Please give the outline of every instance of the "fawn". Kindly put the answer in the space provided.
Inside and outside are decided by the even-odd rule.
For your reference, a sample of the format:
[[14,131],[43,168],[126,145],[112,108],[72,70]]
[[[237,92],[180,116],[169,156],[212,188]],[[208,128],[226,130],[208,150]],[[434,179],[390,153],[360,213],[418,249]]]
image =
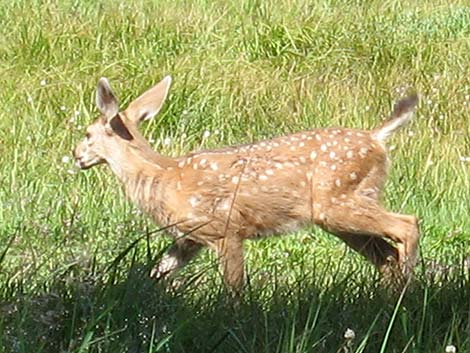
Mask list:
[[87,128],[86,136],[73,151],[78,167],[85,169],[106,162],[123,184],[127,196],[175,238],[173,245],[151,272],[151,277],[158,279],[182,267],[205,246],[217,251],[226,285],[238,291],[243,283],[243,240],[284,233],[309,225],[314,224],[335,235],[374,264],[381,272],[410,274],[415,263],[419,231],[416,217],[388,212],[380,204],[379,199],[387,175],[388,159],[384,141],[397,129],[409,121],[418,102],[418,95],[412,95],[396,103],[391,119],[372,131],[346,128],[323,128],[306,131],[249,144],[195,152],[176,158],[163,156],[154,151],[138,130],[138,126],[142,121],[150,119],[158,113],[168,94],[172,78],[168,76],[132,102],[124,112],[119,111],[118,102],[106,78],[101,78],[97,86],[96,103],[102,116]]

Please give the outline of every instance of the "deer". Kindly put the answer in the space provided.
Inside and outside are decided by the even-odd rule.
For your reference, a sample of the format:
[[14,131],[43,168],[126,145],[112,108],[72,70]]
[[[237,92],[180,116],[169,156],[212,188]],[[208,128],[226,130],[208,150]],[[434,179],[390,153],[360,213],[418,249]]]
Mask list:
[[245,240],[284,234],[309,226],[315,225],[340,238],[344,243],[367,259],[383,274],[398,273],[409,278],[415,265],[420,234],[417,217],[387,211],[381,204],[382,191],[388,174],[389,160],[385,141],[397,130],[410,121],[418,101],[418,95],[414,93],[396,103],[389,119],[378,127],[371,130],[337,127],[318,128],[251,143],[193,152],[175,158],[162,155],[155,151],[139,131],[139,125],[157,115],[167,97],[172,79],[168,76],[133,101],[121,112],[118,102],[107,78],[100,78],[96,90],[96,105],[101,115],[86,130],[86,136],[74,149],[73,154],[78,168],[87,169],[100,164],[107,164],[122,184],[127,197],[175,240],[150,273],[150,277],[157,280],[165,278],[184,266],[205,246],[216,252],[225,284],[230,290],[241,291],[244,281],[244,257],[243,244]]

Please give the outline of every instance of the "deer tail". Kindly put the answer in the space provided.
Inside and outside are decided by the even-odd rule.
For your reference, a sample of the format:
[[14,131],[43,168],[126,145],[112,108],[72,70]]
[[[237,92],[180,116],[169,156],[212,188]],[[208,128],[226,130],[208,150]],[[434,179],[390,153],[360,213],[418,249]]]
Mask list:
[[381,141],[385,141],[392,133],[406,124],[411,120],[414,110],[418,103],[418,95],[414,93],[396,103],[390,118],[384,123],[380,126],[372,131],[372,136],[377,140]]

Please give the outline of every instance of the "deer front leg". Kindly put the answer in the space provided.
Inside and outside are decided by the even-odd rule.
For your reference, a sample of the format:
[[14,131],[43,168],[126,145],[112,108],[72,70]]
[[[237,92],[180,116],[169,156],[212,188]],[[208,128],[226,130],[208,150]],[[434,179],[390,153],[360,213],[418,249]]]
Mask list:
[[235,235],[228,235],[216,244],[216,250],[219,258],[221,270],[222,272],[225,284],[229,290],[235,295],[239,295],[243,286],[244,278],[244,264],[243,241]]
[[157,265],[151,270],[150,277],[154,279],[158,280],[171,274],[185,265],[198,253],[202,246],[202,245],[188,239],[180,239],[175,241],[175,242]]

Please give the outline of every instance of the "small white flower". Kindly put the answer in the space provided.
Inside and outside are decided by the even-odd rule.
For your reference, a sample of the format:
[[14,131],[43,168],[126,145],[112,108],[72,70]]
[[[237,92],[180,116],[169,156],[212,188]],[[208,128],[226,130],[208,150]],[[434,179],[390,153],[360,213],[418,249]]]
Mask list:
[[470,162],[470,156],[460,156],[460,161],[463,162]]
[[167,137],[166,137],[163,142],[163,145],[167,146],[171,144],[171,138]]
[[76,110],[74,113],[75,116],[79,116],[80,115],[80,111]]
[[409,131],[408,134],[408,136],[412,137],[413,135],[414,137],[414,132],[413,131]]
[[438,118],[441,120],[444,120],[445,116],[442,114],[440,114]]
[[187,134],[185,133],[184,132],[181,136],[181,139],[186,139],[187,138]]
[[155,141],[152,137],[151,139],[150,137],[149,142],[151,144],[155,143]]
[[434,163],[432,160],[428,160],[426,163],[426,167],[432,166]]
[[468,93],[466,96],[465,94],[465,99],[466,101],[470,100],[470,96]]
[[29,95],[27,99],[28,103],[32,103],[33,102],[33,98],[30,96]]
[[370,110],[370,106],[366,106],[365,109],[365,111],[369,111]]
[[396,149],[396,145],[392,145],[388,148],[388,152],[389,150],[390,152]]
[[70,169],[69,170],[68,168],[67,173],[71,175],[75,175],[76,174],[76,170]]
[[60,109],[61,111],[65,111],[66,109],[66,107],[65,106],[61,106]]
[[43,78],[40,82],[41,87],[42,86],[45,86],[47,83],[48,82],[44,79]]
[[204,130],[203,137],[203,138],[207,138],[211,135],[210,131],[206,130],[205,132]]
[[433,103],[431,99],[429,99],[426,101],[427,105],[432,105],[432,103]]
[[62,159],[62,163],[66,164],[70,162],[70,157],[68,156],[63,156]]
[[446,353],[456,353],[457,351],[456,347],[453,345],[448,345],[447,347],[446,345],[445,352]]
[[189,112],[187,110],[183,110],[182,113],[182,115],[188,115]]
[[216,129],[214,132],[215,135],[219,135],[220,134],[220,130]]
[[344,338],[347,340],[353,340],[355,337],[355,333],[352,329],[348,328],[345,332],[344,334]]

